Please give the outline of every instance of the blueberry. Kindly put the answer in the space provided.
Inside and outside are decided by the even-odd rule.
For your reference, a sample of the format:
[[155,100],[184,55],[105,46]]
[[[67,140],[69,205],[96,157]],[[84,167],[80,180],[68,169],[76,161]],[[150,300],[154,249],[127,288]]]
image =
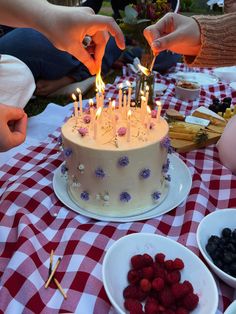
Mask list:
[[235,245],[233,245],[231,242],[228,244],[227,244],[226,248],[228,248],[226,249],[232,253],[235,253],[236,252],[236,248]]
[[235,239],[236,239],[236,229],[234,229],[232,233],[232,238]]
[[213,104],[215,105],[219,104],[220,101],[219,98],[214,98],[212,101]]
[[224,238],[228,238],[231,237],[231,229],[229,228],[224,228],[222,231],[222,235]]
[[225,252],[223,255],[223,262],[227,264],[229,264],[233,261],[232,256],[233,255],[229,252]]
[[213,243],[207,243],[206,247],[205,247],[207,252],[208,252],[209,255],[212,255],[215,251],[217,249],[217,245]]
[[232,98],[230,97],[225,97],[223,100],[223,102],[228,104],[229,108],[230,107],[232,100]]
[[209,238],[208,242],[211,243],[219,244],[220,242],[220,238],[218,236],[214,235],[213,235]]

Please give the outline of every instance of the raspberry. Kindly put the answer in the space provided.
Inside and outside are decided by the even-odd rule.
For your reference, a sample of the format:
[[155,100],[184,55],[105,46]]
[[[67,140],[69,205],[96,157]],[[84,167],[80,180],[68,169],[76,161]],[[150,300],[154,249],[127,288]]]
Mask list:
[[142,270],[142,277],[148,279],[152,279],[154,276],[154,270],[152,266],[147,266],[149,267],[144,267]]
[[165,264],[165,268],[168,270],[172,270],[173,268],[173,261],[171,260],[167,260],[163,263]]
[[143,254],[144,267],[145,266],[151,266],[153,263],[153,259],[150,255],[145,253],[146,254]]
[[168,307],[173,304],[175,300],[174,299],[173,293],[172,292],[170,288],[165,287],[161,292],[160,290],[160,300],[162,305],[166,307]]
[[123,295],[125,299],[129,298],[134,299],[138,299],[139,297],[139,288],[136,286],[130,285],[126,287],[123,292]]
[[180,270],[184,268],[184,262],[181,260],[183,259],[177,258],[173,261],[173,269]]
[[177,309],[175,313],[178,314],[189,314],[189,310],[188,312],[185,308],[182,307],[181,307],[177,308]]
[[136,255],[134,255],[131,259],[131,264],[133,268],[137,270],[137,269],[141,269],[144,265],[144,260],[142,255],[140,254]]
[[192,284],[188,281],[186,279],[183,283],[183,285],[188,292],[189,294],[190,292],[193,293],[194,291]]
[[158,311],[158,302],[154,299],[151,298],[147,299],[147,300],[145,304],[145,314],[156,314]]
[[183,297],[188,294],[189,290],[189,289],[190,288],[185,285],[181,283],[176,283],[171,286],[171,290],[173,294],[175,299],[179,299]]
[[147,279],[145,278],[140,281],[140,286],[141,290],[145,292],[149,292],[151,290],[152,286],[151,282]]
[[164,313],[162,314],[175,314],[175,311],[171,309],[166,309]]
[[179,282],[181,277],[181,275],[179,271],[177,270],[175,270],[167,274],[167,281],[169,284],[173,284]]
[[127,278],[129,282],[130,283],[134,285],[140,281],[141,277],[141,272],[137,270],[132,269],[132,270],[129,271],[127,277]]
[[195,294],[194,293],[190,293],[186,295],[183,299],[183,306],[187,309],[191,311],[195,309],[197,306],[199,301],[199,297]]
[[152,282],[152,285],[153,289],[157,291],[161,291],[164,287],[165,284],[163,278],[157,277],[159,278],[155,278]]
[[131,312],[133,312],[137,314],[142,313],[143,313],[142,308],[142,304],[136,300],[134,299],[126,299],[124,303],[124,305],[125,309]]
[[164,263],[165,259],[165,255],[163,253],[159,253],[155,255],[155,262],[158,263],[162,263],[160,264]]
[[166,278],[167,273],[165,269],[160,268],[156,267],[154,271],[155,271],[155,275],[153,276],[163,278],[164,281]]

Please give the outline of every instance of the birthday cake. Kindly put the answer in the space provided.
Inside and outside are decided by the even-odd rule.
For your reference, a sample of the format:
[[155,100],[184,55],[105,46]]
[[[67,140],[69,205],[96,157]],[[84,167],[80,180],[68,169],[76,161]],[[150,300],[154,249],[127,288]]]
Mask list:
[[62,142],[65,161],[61,169],[63,175],[67,175],[67,187],[69,196],[78,206],[90,212],[111,217],[124,217],[145,212],[159,205],[167,195],[170,178],[168,174],[169,160],[167,156],[171,149],[168,134],[168,123],[154,111],[147,113],[140,108],[131,108],[128,113],[114,107],[103,109],[99,118],[95,109],[89,109],[76,117],[72,115],[62,127]]

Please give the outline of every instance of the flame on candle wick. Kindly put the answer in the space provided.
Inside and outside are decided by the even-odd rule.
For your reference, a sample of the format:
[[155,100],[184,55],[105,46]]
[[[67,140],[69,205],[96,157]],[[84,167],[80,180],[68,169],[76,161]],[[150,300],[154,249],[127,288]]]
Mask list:
[[149,69],[145,67],[140,64],[138,64],[138,67],[143,74],[147,76],[149,76],[151,73]]
[[147,113],[150,114],[151,114],[151,111],[150,106],[147,106]]
[[99,71],[96,76],[96,87],[98,91],[98,92],[103,93],[105,90],[105,84],[102,79],[101,74],[101,72]]
[[80,94],[81,94],[81,89],[80,88],[76,88],[77,93]]
[[128,119],[130,119],[132,112],[129,108],[127,115]]
[[77,99],[76,95],[73,93],[72,96],[71,96],[74,101],[78,100]]
[[93,107],[94,104],[93,99],[89,99],[89,106],[92,107]]
[[112,110],[114,110],[116,106],[115,100],[113,100],[112,103]]
[[99,107],[96,113],[95,119],[97,120],[101,114],[102,108],[103,107]]

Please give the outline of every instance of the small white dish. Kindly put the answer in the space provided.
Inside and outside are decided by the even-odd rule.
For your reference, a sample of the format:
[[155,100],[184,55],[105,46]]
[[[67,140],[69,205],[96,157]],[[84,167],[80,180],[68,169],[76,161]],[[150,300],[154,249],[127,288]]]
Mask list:
[[183,72],[179,71],[179,72],[169,74],[169,77],[173,78],[177,80],[186,80],[191,81],[197,83],[201,86],[215,84],[219,81],[217,77],[213,75],[208,74],[199,72]]
[[236,81],[236,66],[233,66],[229,67],[220,67],[213,70],[214,74],[221,80],[228,83]]
[[121,314],[125,314],[123,292],[124,288],[128,285],[127,276],[128,271],[130,268],[130,259],[133,255],[146,253],[154,257],[155,254],[161,252],[165,254],[167,259],[174,259],[178,257],[182,259],[185,265],[184,269],[181,272],[181,281],[188,280],[193,284],[194,291],[199,297],[199,303],[197,307],[191,314],[215,314],[218,306],[218,293],[216,284],[211,273],[202,261],[194,253],[184,246],[177,242],[166,237],[153,234],[143,233],[135,233],[121,238],[112,245],[107,252],[103,261],[102,272],[104,287],[109,298],[117,313]]
[[191,81],[185,81],[181,80],[177,82],[175,88],[175,96],[180,99],[184,101],[193,101],[197,99],[199,97],[201,88],[199,84],[190,82]]
[[236,81],[234,82],[232,82],[229,84],[232,90],[235,91],[236,91]]
[[65,177],[61,175],[61,167],[57,168],[54,174],[53,181],[53,188],[56,195],[60,201],[64,204],[70,209],[84,216],[103,221],[126,222],[138,221],[146,219],[150,219],[161,215],[170,211],[179,205],[188,195],[192,185],[192,177],[190,172],[188,168],[184,162],[180,158],[173,154],[169,156],[170,164],[169,173],[171,177],[171,181],[169,185],[169,191],[164,201],[160,205],[149,211],[139,215],[135,215],[126,217],[109,217],[105,215],[98,215],[88,211],[81,208],[71,200],[67,190],[67,183]]
[[235,314],[236,312],[236,299],[235,301],[231,303],[229,307],[228,307],[224,313],[225,314]]
[[225,227],[232,229],[232,230],[236,228],[236,209],[222,209],[211,213],[204,217],[200,223],[197,230],[197,242],[200,250],[204,258],[212,270],[218,277],[222,279],[225,283],[234,288],[236,288],[236,278],[229,275],[216,266],[207,252],[205,247],[211,235],[215,235],[220,236],[222,231]]

